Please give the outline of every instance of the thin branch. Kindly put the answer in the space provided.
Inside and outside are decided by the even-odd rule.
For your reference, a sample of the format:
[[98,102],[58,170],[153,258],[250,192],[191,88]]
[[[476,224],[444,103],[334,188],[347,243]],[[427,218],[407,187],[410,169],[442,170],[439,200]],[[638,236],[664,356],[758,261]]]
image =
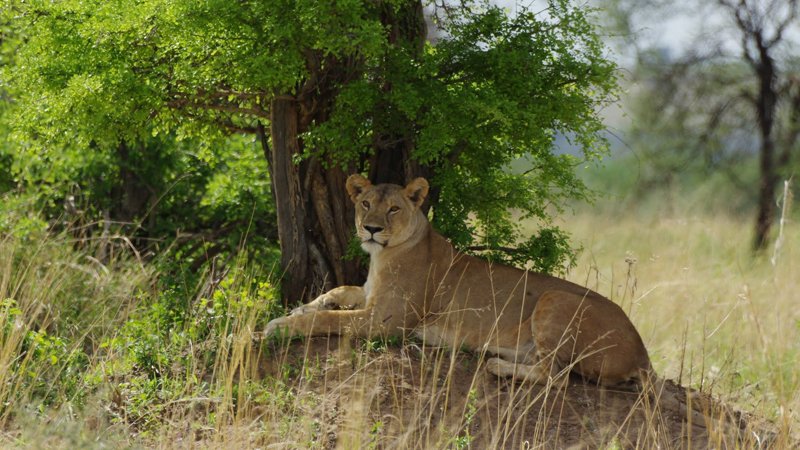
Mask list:
[[174,109],[178,109],[191,108],[218,111],[236,114],[250,115],[268,119],[270,116],[268,111],[260,107],[245,108],[231,103],[222,104],[218,103],[206,103],[187,97],[180,97],[167,102],[167,106]]
[[[797,18],[798,8],[798,0],[790,0],[790,7],[787,17],[777,25],[775,36],[770,41],[769,39],[768,46],[770,47],[776,44],[781,41],[783,37],[783,33],[785,32],[789,25],[794,24]],[[772,6],[778,4],[773,2],[769,5]]]
[[471,246],[466,248],[466,250],[471,251],[501,251],[505,253],[511,254],[515,254],[520,252],[521,250],[516,248],[501,246],[496,247],[488,246],[482,245],[484,246]]
[[783,151],[782,151],[778,161],[778,165],[779,169],[783,169],[788,168],[792,160],[792,151],[800,139],[800,78],[794,78],[789,81],[786,90],[790,100],[790,114],[789,129],[786,134]]

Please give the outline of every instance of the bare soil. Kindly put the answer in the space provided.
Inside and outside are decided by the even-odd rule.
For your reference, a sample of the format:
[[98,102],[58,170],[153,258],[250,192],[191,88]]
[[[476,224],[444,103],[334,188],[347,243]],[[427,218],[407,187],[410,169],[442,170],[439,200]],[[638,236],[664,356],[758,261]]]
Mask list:
[[[365,341],[333,337],[311,339],[284,344],[268,344],[260,366],[260,374],[286,379],[296,398],[307,399],[295,413],[310,417],[315,427],[315,443],[324,448],[469,448],[479,449],[574,448],[783,448],[787,441],[777,439],[769,424],[727,406],[702,393],[691,391],[670,381],[658,381],[654,386],[640,387],[602,388],[571,375],[551,386],[533,385],[495,377],[483,369],[481,354],[437,348],[421,348],[420,344],[387,345],[374,349]],[[286,447],[297,447],[285,441]]]

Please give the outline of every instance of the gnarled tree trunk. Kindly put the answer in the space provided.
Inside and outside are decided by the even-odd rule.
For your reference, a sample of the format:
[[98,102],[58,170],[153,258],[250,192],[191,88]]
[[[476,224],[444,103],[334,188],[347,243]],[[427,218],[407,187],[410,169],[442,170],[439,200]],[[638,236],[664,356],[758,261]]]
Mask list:
[[310,298],[337,285],[363,283],[363,276],[360,263],[357,258],[345,259],[353,227],[353,211],[344,187],[347,174],[336,166],[324,170],[314,157],[296,164],[295,159],[302,149],[302,143],[299,138],[300,114],[299,102],[290,96],[279,96],[272,101],[270,126],[271,146],[263,135],[262,142],[266,156],[269,161],[278,221],[278,231],[281,251],[282,295],[285,303],[289,304]]

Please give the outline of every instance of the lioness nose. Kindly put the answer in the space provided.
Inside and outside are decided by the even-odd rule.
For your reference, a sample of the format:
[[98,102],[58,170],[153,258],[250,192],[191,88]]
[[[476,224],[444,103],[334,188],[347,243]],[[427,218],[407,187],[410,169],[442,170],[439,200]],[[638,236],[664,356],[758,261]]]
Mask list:
[[379,227],[365,225],[362,227],[373,235],[383,230],[384,229],[383,227]]

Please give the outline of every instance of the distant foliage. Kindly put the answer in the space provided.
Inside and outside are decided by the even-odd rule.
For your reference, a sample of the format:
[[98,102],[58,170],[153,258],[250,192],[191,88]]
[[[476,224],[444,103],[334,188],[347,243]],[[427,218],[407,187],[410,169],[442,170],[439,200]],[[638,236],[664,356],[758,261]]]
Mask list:
[[[626,47],[636,49],[636,63],[631,73],[638,84],[632,110],[633,120],[629,134],[631,147],[641,154],[644,190],[661,185],[705,184],[705,179],[723,173],[728,179],[726,201],[733,205],[755,210],[753,251],[765,251],[773,238],[773,223],[779,215],[776,205],[783,193],[779,187],[797,171],[800,146],[800,55],[797,51],[800,13],[800,0],[743,0],[691,1],[678,4],[657,0],[638,1],[622,0],[606,0],[605,5],[619,34],[626,37]],[[644,22],[661,15],[692,15],[716,18],[710,21],[696,20],[696,24],[687,31],[687,40],[672,51],[635,41],[646,35]]]

